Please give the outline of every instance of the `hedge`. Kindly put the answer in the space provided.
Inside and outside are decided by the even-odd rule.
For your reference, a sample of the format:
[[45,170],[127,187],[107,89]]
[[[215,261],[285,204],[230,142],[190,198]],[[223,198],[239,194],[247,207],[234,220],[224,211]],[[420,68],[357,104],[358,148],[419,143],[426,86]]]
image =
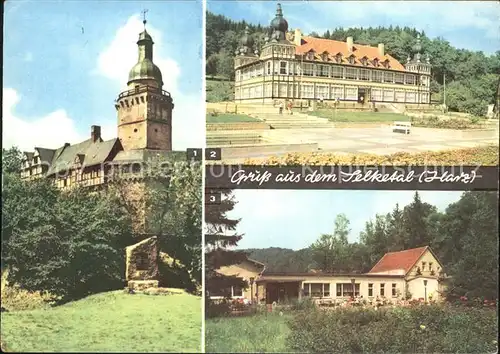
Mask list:
[[290,324],[291,332],[288,341],[291,350],[303,352],[354,353],[493,353],[497,351],[497,318],[495,309],[470,308],[441,305],[420,305],[415,307],[374,310],[354,308],[330,311],[306,311],[296,314]]
[[497,166],[499,158],[499,145],[489,145],[487,146],[470,148],[447,150],[435,152],[420,152],[416,153],[400,152],[388,155],[362,154],[317,153],[291,153],[283,156],[260,159],[245,159],[244,165],[267,165],[271,166],[288,165],[373,165],[400,166],[446,166],[469,165]]

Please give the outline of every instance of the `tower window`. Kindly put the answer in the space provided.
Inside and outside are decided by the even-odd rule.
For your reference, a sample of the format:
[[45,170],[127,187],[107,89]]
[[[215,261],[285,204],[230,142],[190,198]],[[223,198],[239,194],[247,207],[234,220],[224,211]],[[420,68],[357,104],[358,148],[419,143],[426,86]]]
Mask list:
[[134,132],[137,132],[139,130],[135,129],[134,128]]

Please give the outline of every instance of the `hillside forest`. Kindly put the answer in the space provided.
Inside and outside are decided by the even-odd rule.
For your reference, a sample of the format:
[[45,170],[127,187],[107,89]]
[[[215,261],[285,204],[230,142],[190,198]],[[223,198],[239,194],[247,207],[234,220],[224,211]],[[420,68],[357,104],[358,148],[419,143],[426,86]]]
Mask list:
[[320,271],[336,273],[367,273],[385,253],[429,245],[442,263],[446,275],[451,277],[450,296],[486,297],[495,300],[498,295],[498,197],[496,192],[465,192],[457,202],[449,205],[444,212],[438,211],[436,207],[422,201],[417,191],[412,202],[402,208],[396,204],[392,212],[385,215],[377,215],[367,222],[357,242],[349,242],[350,222],[344,214],[337,215],[333,222],[333,233],[318,235],[317,240],[308,247],[297,251],[281,248],[245,249],[250,258],[265,263],[267,272],[297,272]]
[[[500,50],[490,56],[482,52],[453,47],[445,38],[429,38],[424,31],[419,31],[414,28],[394,26],[389,27],[347,28],[333,28],[322,34],[313,32],[306,35],[315,37],[343,41],[349,36],[353,37],[354,43],[375,46],[379,43],[385,43],[385,51],[404,64],[408,55],[412,53],[412,47],[418,34],[420,34],[423,52],[429,55],[432,66],[431,90],[433,101],[443,103],[443,92],[446,87],[446,104],[450,111],[464,112],[480,116],[485,115],[489,104],[494,104],[500,84]],[[259,24],[255,25],[244,21],[234,21],[224,16],[208,12],[206,19],[206,75],[211,76],[222,76],[232,80],[234,76],[233,59],[241,37],[248,26],[256,48],[261,48],[269,28]]]

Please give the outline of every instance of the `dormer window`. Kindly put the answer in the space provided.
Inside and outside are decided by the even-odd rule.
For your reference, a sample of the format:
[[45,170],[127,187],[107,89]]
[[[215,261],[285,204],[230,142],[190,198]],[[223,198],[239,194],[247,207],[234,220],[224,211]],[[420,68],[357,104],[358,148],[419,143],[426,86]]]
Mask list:
[[348,60],[350,64],[355,64],[355,57],[356,56],[352,55],[348,57]]
[[360,60],[363,66],[366,66],[368,63],[368,59],[365,55],[362,59],[361,57],[361,60]]
[[343,54],[339,53],[337,54],[336,54],[335,58],[337,63],[342,63],[342,55]]
[[373,61],[373,65],[374,67],[378,67],[379,66],[379,62],[378,58],[375,58]]
[[324,61],[328,61],[328,52],[324,52],[322,55],[322,60]]
[[390,68],[389,60],[387,59],[383,62],[383,66],[386,68]]
[[39,163],[39,157],[37,156],[36,155],[33,159],[33,164],[35,164],[35,165]]
[[314,60],[314,53],[315,52],[311,51],[306,54],[306,59],[308,60],[312,60],[310,61]]

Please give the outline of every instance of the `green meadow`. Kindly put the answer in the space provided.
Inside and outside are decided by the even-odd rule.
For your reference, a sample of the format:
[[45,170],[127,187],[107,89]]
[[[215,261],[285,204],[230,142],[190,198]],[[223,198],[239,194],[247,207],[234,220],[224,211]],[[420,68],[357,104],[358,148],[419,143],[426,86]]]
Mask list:
[[12,352],[73,352],[77,351],[94,352],[201,352],[201,298],[189,294],[161,295],[127,294],[122,291],[113,291],[94,295],[59,306],[43,309],[6,312],[1,314],[2,325],[1,332],[2,350]]

